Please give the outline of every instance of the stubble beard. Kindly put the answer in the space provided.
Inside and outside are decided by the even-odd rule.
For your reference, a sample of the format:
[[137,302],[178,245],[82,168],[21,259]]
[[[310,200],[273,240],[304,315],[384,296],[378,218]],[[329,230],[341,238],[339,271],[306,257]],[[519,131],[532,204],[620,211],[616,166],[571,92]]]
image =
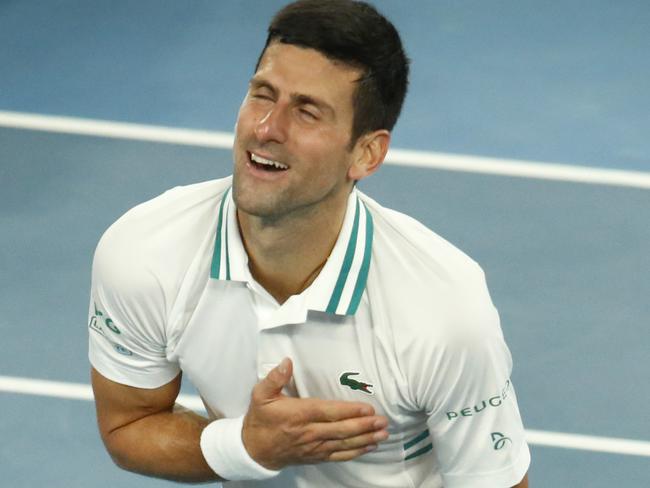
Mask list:
[[296,201],[292,198],[290,190],[281,188],[277,188],[267,191],[260,189],[252,180],[249,176],[244,174],[247,170],[245,156],[246,152],[242,150],[239,157],[245,160],[239,162],[235,162],[235,166],[232,189],[233,193],[233,199],[238,210],[255,217],[257,217],[265,221],[273,222],[278,220],[292,211]]
[[337,191],[333,188],[321,194],[314,195],[310,198],[290,188],[276,188],[264,195],[258,188],[244,180],[246,178],[239,179],[236,172],[233,177],[233,199],[238,210],[256,218],[263,227],[272,227],[291,222],[311,220],[329,207],[325,201],[331,201]]
[[244,182],[240,183],[236,173],[233,178],[233,199],[238,210],[250,215],[270,222],[276,221],[284,214],[290,210],[282,194],[283,192],[270,194],[264,194],[260,191],[251,187]]
[[286,223],[295,219],[306,219],[316,212],[323,198],[306,199],[294,194],[290,189],[278,189],[263,195],[259,190],[248,185],[244,181],[240,185],[235,174],[233,182],[233,199],[238,210],[258,219],[259,223],[264,226],[275,226],[281,223]]
[[[318,192],[310,197],[301,192],[302,188],[290,185],[274,185],[266,192],[259,187],[264,187],[264,184],[257,185],[251,176],[246,174],[248,160],[246,144],[240,146],[233,152],[234,162],[233,183],[232,187],[233,199],[238,210],[259,219],[259,224],[273,226],[295,219],[307,219],[318,214],[319,210],[324,210],[327,205],[326,201],[331,200],[340,189],[335,187],[330,188],[321,194]],[[304,182],[308,186],[313,186],[313,182]],[[287,171],[296,171],[295,167]],[[325,203],[325,208],[321,204]]]

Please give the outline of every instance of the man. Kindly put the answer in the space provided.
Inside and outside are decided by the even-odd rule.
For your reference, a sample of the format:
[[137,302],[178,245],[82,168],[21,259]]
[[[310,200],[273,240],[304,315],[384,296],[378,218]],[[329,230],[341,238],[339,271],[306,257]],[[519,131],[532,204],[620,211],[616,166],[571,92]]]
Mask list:
[[[354,188],[356,182],[374,173],[384,160],[406,90],[408,63],[395,28],[369,5],[345,0],[304,1],[288,5],[276,15],[237,119],[233,177],[174,189],[129,211],[103,235],[94,257],[91,307],[90,357],[100,433],[111,455],[121,467],[147,475],[188,482],[230,479],[234,486],[296,487],[321,486],[525,487],[529,454],[510,379],[511,360],[479,266],[459,251],[409,217],[384,208]],[[182,370],[199,390],[210,416],[209,420],[175,405]]]

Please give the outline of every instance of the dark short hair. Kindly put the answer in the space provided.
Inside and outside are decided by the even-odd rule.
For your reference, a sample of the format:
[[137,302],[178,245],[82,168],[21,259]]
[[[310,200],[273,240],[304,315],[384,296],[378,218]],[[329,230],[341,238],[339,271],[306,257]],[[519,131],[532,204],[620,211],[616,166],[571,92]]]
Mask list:
[[380,129],[392,130],[400,113],[408,86],[409,60],[405,54],[399,34],[394,26],[372,6],[362,1],[344,0],[299,0],[286,6],[276,14],[269,25],[267,39],[256,65],[256,71],[267,47],[275,41],[317,50],[328,58],[362,70],[363,75],[357,80],[358,85],[353,96],[354,116],[351,140],[351,146],[363,134]]

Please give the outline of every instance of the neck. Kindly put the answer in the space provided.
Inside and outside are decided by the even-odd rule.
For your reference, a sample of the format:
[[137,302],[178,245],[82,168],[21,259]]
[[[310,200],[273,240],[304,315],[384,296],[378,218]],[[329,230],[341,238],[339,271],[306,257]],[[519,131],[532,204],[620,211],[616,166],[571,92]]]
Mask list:
[[341,229],[347,206],[347,194],[345,199],[326,209],[320,208],[314,211],[271,221],[238,210],[237,213],[241,236],[249,259],[249,267],[252,275],[279,303],[283,303],[291,296],[301,293],[314,281],[325,264],[335,244]]

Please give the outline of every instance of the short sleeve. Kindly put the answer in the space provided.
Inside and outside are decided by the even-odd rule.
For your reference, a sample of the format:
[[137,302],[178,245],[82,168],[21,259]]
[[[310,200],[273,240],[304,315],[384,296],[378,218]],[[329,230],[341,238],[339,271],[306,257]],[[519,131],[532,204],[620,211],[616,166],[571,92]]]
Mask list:
[[510,354],[504,342],[495,339],[479,344],[471,344],[459,351],[447,367],[452,379],[447,385],[449,393],[444,402],[433,411],[428,412],[428,425],[446,488],[495,488],[510,487],[521,481],[528,468],[530,456],[512,382],[510,378],[511,365]]
[[438,335],[435,340],[422,342],[419,348],[420,370],[415,386],[416,400],[428,416],[428,429],[432,439],[433,448],[446,488],[502,488],[517,485],[526,473],[530,462],[530,455],[511,377],[512,365],[511,355],[502,335],[498,314],[491,302],[486,287],[479,284],[474,288],[470,286],[459,300],[458,312],[448,313],[447,333]]
[[128,220],[116,222],[104,235],[97,246],[93,262],[91,293],[88,324],[89,330],[89,359],[93,367],[104,376],[118,383],[141,388],[155,388],[166,384],[179,374],[180,369],[177,363],[168,361],[166,354],[166,304],[170,301],[155,267],[151,262],[146,244],[139,241],[137,232],[132,232]]

